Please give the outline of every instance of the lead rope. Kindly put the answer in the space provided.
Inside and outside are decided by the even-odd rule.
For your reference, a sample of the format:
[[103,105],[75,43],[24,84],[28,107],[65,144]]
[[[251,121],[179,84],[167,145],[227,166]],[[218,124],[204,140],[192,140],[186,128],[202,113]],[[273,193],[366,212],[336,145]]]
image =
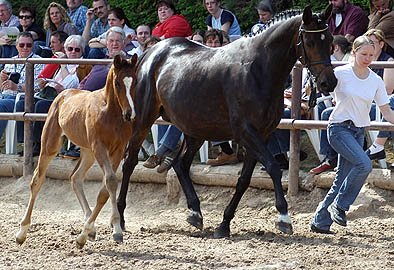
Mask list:
[[311,73],[310,75],[309,82],[311,89],[311,91],[308,103],[308,107],[307,112],[309,112],[316,106],[317,102],[317,94],[315,80],[314,76]]

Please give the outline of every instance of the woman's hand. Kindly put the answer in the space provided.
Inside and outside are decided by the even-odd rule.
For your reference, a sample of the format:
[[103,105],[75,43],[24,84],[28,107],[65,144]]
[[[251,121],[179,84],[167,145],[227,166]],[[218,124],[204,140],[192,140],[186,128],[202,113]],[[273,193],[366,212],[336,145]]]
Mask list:
[[60,51],[57,52],[56,51],[54,55],[58,58],[67,58],[66,54]]
[[2,85],[2,89],[5,90],[12,90],[17,91],[18,89],[18,85],[16,84],[10,80],[7,80],[3,82]]
[[386,104],[382,106],[379,106],[379,108],[384,118],[385,119],[392,124],[394,124],[394,111],[392,111],[389,105],[390,104]]

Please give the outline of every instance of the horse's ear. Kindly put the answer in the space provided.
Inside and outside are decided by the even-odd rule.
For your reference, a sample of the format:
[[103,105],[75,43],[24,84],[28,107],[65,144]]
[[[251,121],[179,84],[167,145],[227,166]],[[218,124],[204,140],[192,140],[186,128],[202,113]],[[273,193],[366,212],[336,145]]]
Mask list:
[[303,18],[302,16],[304,24],[308,25],[309,24],[312,22],[312,7],[309,5],[305,7],[303,11]]
[[114,58],[113,62],[115,69],[120,69],[122,66],[123,59],[122,58],[120,55],[116,55]]
[[128,61],[130,65],[134,67],[136,65],[137,61],[138,58],[136,54],[134,54]]
[[331,4],[329,4],[327,8],[325,10],[324,9],[320,15],[321,19],[325,22],[330,17],[332,13],[332,9],[333,5]]

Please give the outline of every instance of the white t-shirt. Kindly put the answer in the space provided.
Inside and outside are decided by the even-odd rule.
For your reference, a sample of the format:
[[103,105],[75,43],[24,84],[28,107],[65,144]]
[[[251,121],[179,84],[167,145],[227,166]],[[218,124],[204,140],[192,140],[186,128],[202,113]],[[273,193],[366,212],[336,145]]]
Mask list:
[[364,127],[370,125],[369,113],[374,99],[378,107],[389,103],[389,101],[383,80],[375,73],[369,69],[369,76],[365,79],[358,78],[354,72],[351,64],[347,64],[336,68],[334,72],[338,80],[338,84],[334,90],[334,97],[336,101],[336,105],[330,117],[329,122],[332,123],[339,123],[348,120],[352,120],[356,127]]

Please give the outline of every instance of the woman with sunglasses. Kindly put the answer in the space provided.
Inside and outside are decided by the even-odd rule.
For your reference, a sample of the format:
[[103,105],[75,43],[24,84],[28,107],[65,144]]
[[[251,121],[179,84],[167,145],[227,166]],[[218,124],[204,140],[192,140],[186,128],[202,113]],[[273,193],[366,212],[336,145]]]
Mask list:
[[[0,112],[14,112],[15,102],[17,94],[25,91],[25,83],[26,65],[21,63],[22,64],[6,64],[4,68],[0,73],[0,84],[1,88],[0,101]],[[18,35],[16,42],[16,47],[19,55],[12,57],[15,58],[39,58],[39,56],[33,53],[33,38],[30,32],[23,32]],[[34,89],[38,90],[37,80],[36,79],[38,75],[43,69],[44,65],[40,64],[34,64]],[[0,120],[0,139],[7,125],[7,120]],[[24,103],[23,98],[20,102]]]
[[[90,66],[74,64],[61,64],[57,71],[56,71],[51,79],[52,80],[44,79],[39,80],[38,85],[40,89],[40,92],[36,93],[34,97],[36,98],[34,113],[47,113],[56,95],[65,89],[72,88],[76,88],[81,80],[89,73],[92,67]],[[56,52],[55,55],[59,58],[65,58],[76,59],[81,58],[86,44],[81,35],[71,35],[66,40],[64,44],[65,53],[61,52]],[[33,141],[34,145],[33,150],[33,156],[38,156],[40,152],[40,139],[44,122],[40,121],[33,122]],[[23,122],[17,122],[17,142],[23,142]],[[17,102],[16,107],[16,111],[20,112],[24,111],[24,102]],[[21,151],[20,155],[24,155]]]
[[71,19],[67,14],[65,8],[61,5],[55,2],[51,2],[46,10],[45,14],[44,23],[44,28],[47,32],[46,33],[46,46],[49,47],[50,37],[51,32],[56,31],[54,30],[66,32],[70,36],[79,34],[78,28],[73,24]]

